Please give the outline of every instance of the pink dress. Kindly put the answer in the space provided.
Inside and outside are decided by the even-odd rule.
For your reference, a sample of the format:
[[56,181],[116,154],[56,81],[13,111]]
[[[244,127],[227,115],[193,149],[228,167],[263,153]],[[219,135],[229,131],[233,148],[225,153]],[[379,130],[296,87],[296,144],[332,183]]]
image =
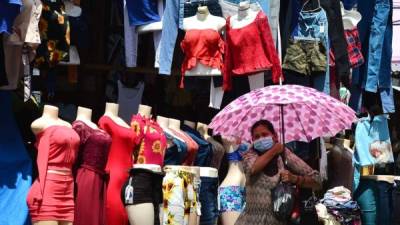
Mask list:
[[74,219],[74,180],[71,172],[68,176],[46,172],[49,170],[63,170],[68,169],[72,171],[72,167],[75,161],[79,145],[80,138],[73,129],[63,126],[53,125],[45,129],[37,135],[37,142],[36,144],[38,152],[37,162],[39,175],[33,184],[27,196],[27,202],[30,214],[33,222],[42,221],[50,221],[57,220],[68,221],[72,222]]

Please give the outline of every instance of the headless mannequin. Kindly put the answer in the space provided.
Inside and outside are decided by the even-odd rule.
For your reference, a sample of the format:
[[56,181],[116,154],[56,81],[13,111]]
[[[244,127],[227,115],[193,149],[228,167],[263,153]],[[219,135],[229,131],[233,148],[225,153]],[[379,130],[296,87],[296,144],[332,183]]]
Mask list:
[[[182,142],[184,142],[185,141],[173,134],[169,127],[169,119],[165,117],[161,116],[157,116],[157,122],[164,131],[166,133],[171,136],[172,136],[177,139],[181,141]],[[168,139],[167,142],[168,142],[168,146],[169,148],[172,144],[171,140]]]
[[129,128],[131,127],[124,121],[124,120],[119,117],[118,116],[119,105],[115,103],[106,103],[106,106],[104,116],[107,116],[112,120],[118,125],[122,127]]
[[184,123],[185,125],[193,129],[195,129],[195,123],[191,121],[185,120]]
[[[229,161],[228,172],[226,176],[226,177],[221,184],[220,187],[237,186],[245,187],[245,184],[246,180],[245,176],[241,162],[235,161]],[[232,211],[228,212],[223,212],[221,215],[222,225],[234,225],[238,218],[240,214],[240,212]],[[224,138],[223,139],[223,145],[226,150],[227,153],[231,153],[233,152],[237,149],[237,145],[230,141]]]
[[[183,19],[183,28],[185,31],[192,30],[201,30],[210,29],[219,32],[225,27],[226,23],[225,19],[221,17],[215,16],[210,13],[207,6],[200,6],[198,8],[197,15]],[[209,67],[201,63],[197,63],[197,64],[193,69],[186,71],[185,75],[188,76],[208,75],[211,76],[221,76],[221,71],[217,68]]]
[[355,28],[357,28],[357,24],[361,21],[362,17],[360,13],[358,11],[354,10],[345,10],[342,2],[340,2],[341,6],[341,11],[344,28],[344,30],[351,30]]
[[[149,32],[160,31],[162,30],[162,21],[157,21],[159,22],[154,22],[149,24],[143,25],[137,27],[137,32],[140,34]],[[158,5],[162,5],[163,1],[164,0],[158,0]]]
[[179,120],[170,118],[169,121],[169,128],[177,131],[180,131],[180,126],[181,122]]
[[[158,206],[154,206],[153,203],[141,203],[143,204],[129,205],[125,207],[127,212],[130,223],[130,224],[135,225],[153,225],[154,223],[154,207],[160,207]],[[134,164],[133,168],[142,168],[150,170],[154,172],[161,172],[161,168],[159,165],[153,164]],[[153,109],[149,106],[143,105],[139,105],[138,114],[139,114],[147,119],[151,119],[151,109]],[[148,128],[149,127],[145,127],[145,129],[144,127],[145,133]]]
[[[240,29],[254,22],[258,14],[259,10],[257,11],[253,10],[249,1],[244,1],[239,3],[238,11],[238,15],[233,15],[230,19],[230,25],[231,29]],[[264,87],[264,72],[262,71],[263,72],[254,73],[253,75],[249,76],[250,90],[253,90],[259,88]]]
[[208,135],[208,125],[198,122],[197,125],[197,130],[201,135],[203,138],[207,140],[208,139],[212,137]]
[[[44,107],[42,116],[34,121],[31,125],[32,132],[36,135],[47,128],[53,126],[60,126],[73,127],[69,123],[59,118],[58,115],[59,110],[56,106],[45,105]],[[74,224],[72,222],[62,221],[37,221],[39,222],[34,222],[33,225],[70,225]],[[70,173],[70,171],[58,170],[47,170],[47,173],[52,173],[57,174],[66,175]]]
[[79,106],[77,112],[76,122],[77,120],[81,121],[93,129],[99,129],[99,128],[96,124],[91,121],[92,114],[92,110],[91,109]]

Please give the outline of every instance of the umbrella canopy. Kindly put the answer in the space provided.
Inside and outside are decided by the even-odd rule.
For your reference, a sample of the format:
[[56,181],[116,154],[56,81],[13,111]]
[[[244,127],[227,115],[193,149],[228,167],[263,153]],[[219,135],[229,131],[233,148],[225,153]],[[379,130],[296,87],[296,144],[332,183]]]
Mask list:
[[281,133],[284,131],[284,139],[286,143],[293,141],[300,141],[309,142],[317,137],[328,136],[333,136],[342,130],[350,128],[352,123],[357,120],[355,113],[351,108],[339,101],[327,95],[312,88],[296,85],[273,85],[252,91],[240,97],[232,102],[217,114],[213,119],[209,126],[214,130],[214,133],[226,136],[240,137],[250,142],[251,138],[250,127],[259,120],[264,119],[268,120],[274,125],[276,132]]

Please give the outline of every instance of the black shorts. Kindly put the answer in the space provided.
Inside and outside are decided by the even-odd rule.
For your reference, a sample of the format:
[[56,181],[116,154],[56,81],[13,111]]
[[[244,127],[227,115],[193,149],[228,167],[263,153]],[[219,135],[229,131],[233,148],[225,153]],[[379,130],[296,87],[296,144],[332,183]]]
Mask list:
[[153,171],[141,168],[134,168],[130,170],[130,175],[128,179],[123,186],[121,192],[121,200],[125,206],[129,205],[133,205],[145,203],[152,203],[156,206],[162,202],[162,184],[163,174],[153,172]]

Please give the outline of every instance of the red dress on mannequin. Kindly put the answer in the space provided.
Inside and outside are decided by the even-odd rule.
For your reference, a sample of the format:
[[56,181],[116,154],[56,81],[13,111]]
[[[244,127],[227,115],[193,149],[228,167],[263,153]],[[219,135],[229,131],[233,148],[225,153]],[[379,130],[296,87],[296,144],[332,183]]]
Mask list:
[[[64,126],[52,125],[37,134],[37,147],[38,153],[37,162],[39,175],[33,184],[27,196],[27,202],[31,218],[33,222],[42,221],[68,221],[72,222],[74,219],[74,182],[72,174],[72,167],[75,161],[79,145],[80,138],[76,132],[71,128]],[[60,174],[48,173],[48,170],[67,170],[71,170],[71,173],[64,175]]]
[[134,135],[131,128],[126,128],[119,125],[107,116],[102,116],[99,121],[99,127],[111,135],[112,140],[109,154],[106,166],[106,171],[110,173],[109,182],[107,189],[106,212],[106,217],[107,225],[127,225],[129,224],[127,215],[120,197],[121,190],[124,183],[128,177],[128,172],[132,167],[133,162],[132,159],[132,155],[135,145],[137,145],[140,139]]

